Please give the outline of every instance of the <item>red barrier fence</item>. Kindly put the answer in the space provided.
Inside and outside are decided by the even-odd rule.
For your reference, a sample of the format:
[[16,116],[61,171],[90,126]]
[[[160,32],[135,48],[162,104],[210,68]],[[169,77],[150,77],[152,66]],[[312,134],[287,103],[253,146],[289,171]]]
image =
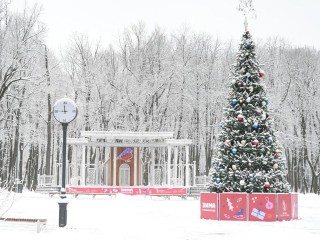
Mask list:
[[281,194],[269,193],[254,193],[250,194],[246,193],[201,193],[200,197],[201,211],[201,218],[214,220],[251,221],[278,221],[298,219],[298,194],[294,193],[285,193]]

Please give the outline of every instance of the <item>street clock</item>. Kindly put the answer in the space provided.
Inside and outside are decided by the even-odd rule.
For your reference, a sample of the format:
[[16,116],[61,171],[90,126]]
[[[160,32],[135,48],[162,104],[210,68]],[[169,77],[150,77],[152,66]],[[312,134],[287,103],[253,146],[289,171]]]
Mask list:
[[53,109],[53,113],[56,120],[61,123],[66,123],[66,124],[71,122],[76,118],[78,110],[76,104],[71,99],[65,98],[63,98],[55,102]]

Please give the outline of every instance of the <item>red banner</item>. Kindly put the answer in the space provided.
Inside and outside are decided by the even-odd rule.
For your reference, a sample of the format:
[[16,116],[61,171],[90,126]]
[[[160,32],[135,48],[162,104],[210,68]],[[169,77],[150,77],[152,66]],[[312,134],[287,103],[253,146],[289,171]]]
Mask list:
[[254,194],[249,194],[249,220],[252,221],[276,221],[276,194],[270,193],[252,193]]
[[284,194],[279,193],[278,195],[277,193],[278,199],[278,220],[280,221],[287,220],[291,220],[292,218],[292,217],[291,194],[284,193]]
[[248,220],[247,211],[248,207],[247,206],[247,193],[222,193],[220,194],[219,203],[219,219],[222,220],[247,221]]
[[140,190],[139,192],[140,188],[133,188],[117,187],[112,187],[114,188],[110,188],[113,194],[118,194],[118,193],[122,194],[131,195],[139,195],[141,191]]
[[111,189],[103,187],[66,187],[66,193],[83,194],[108,194],[112,193],[111,190]]
[[187,189],[185,188],[149,188],[149,194],[152,195],[182,195],[186,195],[187,193]]
[[203,219],[218,220],[218,194],[216,193],[201,193],[200,198],[200,202],[201,206],[200,211],[201,209],[201,213],[200,217]]
[[298,219],[298,194],[296,193],[292,193],[291,195],[292,201],[291,199],[292,215],[292,219]]
[[145,193],[145,188],[130,188],[112,187],[67,187],[66,190],[67,193],[82,194],[115,194],[120,193],[130,195],[147,194],[149,193]]
[[129,195],[168,195],[175,196],[186,195],[187,193],[187,188],[160,188],[138,187],[67,187],[66,190],[67,193],[80,194],[117,194],[119,193]]

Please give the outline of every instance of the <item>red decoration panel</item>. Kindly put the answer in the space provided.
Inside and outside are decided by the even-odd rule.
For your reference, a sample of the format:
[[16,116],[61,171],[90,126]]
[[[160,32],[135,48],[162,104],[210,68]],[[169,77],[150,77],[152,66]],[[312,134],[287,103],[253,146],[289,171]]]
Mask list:
[[280,221],[287,220],[291,220],[292,218],[292,198],[291,194],[285,193],[279,193],[278,195],[277,193],[278,199],[278,220]]
[[220,206],[219,207],[219,219],[222,220],[245,221],[249,220],[248,219],[248,215],[247,212],[248,208],[247,199],[247,193],[221,193],[220,195],[219,202]]
[[201,203],[200,209],[201,213],[200,217],[203,219],[218,220],[218,194],[216,193],[201,193],[200,198],[200,205]]
[[276,221],[276,208],[277,210],[276,201],[276,194],[270,193],[265,193],[267,194],[261,193],[254,193],[248,195],[249,197],[249,220],[252,221]]

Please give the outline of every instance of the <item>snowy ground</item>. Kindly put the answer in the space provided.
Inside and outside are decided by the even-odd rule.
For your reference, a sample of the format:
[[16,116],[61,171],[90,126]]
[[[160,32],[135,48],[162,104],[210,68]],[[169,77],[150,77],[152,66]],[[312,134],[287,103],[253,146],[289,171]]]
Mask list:
[[130,196],[118,195],[115,199],[105,195],[94,198],[88,196],[80,196],[76,199],[68,195],[68,225],[64,228],[58,228],[58,196],[50,197],[44,194],[38,194],[25,191],[21,194],[9,193],[0,189],[0,217],[39,218],[44,218],[48,220],[47,225],[40,233],[36,233],[36,223],[30,223],[0,222],[0,238],[32,240],[41,239],[87,239],[91,240],[104,239],[119,240],[117,239],[140,240],[150,239],[177,240],[182,239],[186,240],[229,239],[252,239],[256,240],[265,239],[315,239],[320,239],[320,195],[299,195],[299,220],[283,222],[250,222],[216,221],[200,219],[200,200],[191,198],[186,200],[178,198],[165,199],[161,197]]

